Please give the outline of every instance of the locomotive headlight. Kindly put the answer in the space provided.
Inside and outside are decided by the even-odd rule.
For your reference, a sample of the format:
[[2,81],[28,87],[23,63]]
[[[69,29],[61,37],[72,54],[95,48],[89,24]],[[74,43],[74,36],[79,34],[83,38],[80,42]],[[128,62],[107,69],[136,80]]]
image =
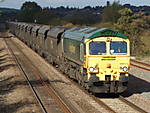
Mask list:
[[99,69],[98,68],[90,67],[89,70],[91,73],[98,73],[99,71]]
[[128,68],[127,67],[123,67],[123,71],[128,71]]
[[120,69],[126,72],[128,71],[128,67],[124,66],[125,67],[121,67]]
[[89,69],[90,72],[94,72],[95,68],[91,67]]

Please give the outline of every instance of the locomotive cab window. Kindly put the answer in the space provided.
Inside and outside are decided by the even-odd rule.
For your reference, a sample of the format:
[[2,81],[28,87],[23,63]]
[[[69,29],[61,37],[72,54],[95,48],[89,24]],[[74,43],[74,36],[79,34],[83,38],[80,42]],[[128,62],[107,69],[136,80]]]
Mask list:
[[127,43],[124,41],[112,41],[110,44],[110,53],[113,55],[126,55],[127,53]]
[[90,42],[89,46],[90,54],[91,55],[102,55],[106,54],[106,42],[95,41],[91,41],[93,42]]

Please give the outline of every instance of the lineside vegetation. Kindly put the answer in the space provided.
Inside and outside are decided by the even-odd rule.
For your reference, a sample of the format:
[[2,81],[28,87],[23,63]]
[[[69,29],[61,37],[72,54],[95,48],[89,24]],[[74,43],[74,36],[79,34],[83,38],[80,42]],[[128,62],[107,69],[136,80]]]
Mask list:
[[[126,8],[125,5],[121,5],[120,3],[116,1],[111,4],[108,5],[103,7],[99,6],[93,7],[88,6],[81,9],[80,8],[64,7],[62,6],[57,8],[47,7],[43,8],[36,3],[37,2],[31,2],[29,1],[22,4],[20,11],[12,13],[9,12],[11,11],[7,11],[7,13],[5,13],[0,10],[0,21],[9,20],[32,23],[45,24],[57,26],[56,25],[71,27],[76,26],[90,26],[103,27],[112,28],[117,30],[130,37],[131,44],[131,51],[132,55],[139,55],[150,56],[150,49],[149,45],[150,41],[150,11],[149,13],[142,11],[144,12],[137,12],[133,11],[129,8]],[[11,14],[12,15],[13,14],[14,16],[11,16],[10,19],[7,17]]]

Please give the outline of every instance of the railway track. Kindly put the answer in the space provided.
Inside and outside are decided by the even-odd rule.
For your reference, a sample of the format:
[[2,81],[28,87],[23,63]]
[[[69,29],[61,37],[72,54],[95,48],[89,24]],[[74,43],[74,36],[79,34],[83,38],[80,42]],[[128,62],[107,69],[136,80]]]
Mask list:
[[[102,107],[107,111],[110,113],[119,113],[121,112],[116,109],[114,109],[116,106],[117,105],[113,103],[119,102],[123,105],[121,106],[125,106],[126,109],[122,109],[122,112],[133,113],[149,113],[147,112],[133,103],[124,98],[123,96],[119,95],[120,96],[116,95],[115,96],[113,95],[114,96],[110,95],[106,96],[105,94],[101,94],[103,95],[102,97],[94,94],[90,94],[88,91],[83,88],[77,83],[75,81],[71,80],[71,84],[72,83],[75,85],[85,93],[95,100],[100,106],[101,107]],[[67,77],[66,77],[69,81],[71,79]],[[108,104],[110,103],[110,100],[112,104]],[[109,101],[104,101],[107,100]],[[104,99],[103,97],[104,95]]]
[[136,68],[142,69],[148,71],[150,71],[150,64],[145,63],[135,60],[131,59],[131,66],[138,67]]
[[33,65],[31,60],[21,51],[21,47],[20,49],[11,39],[4,39],[7,45],[9,50],[13,56],[15,60],[18,65],[19,68],[23,74],[27,81],[35,97],[43,112],[44,113],[80,113],[81,111],[76,108],[59,92],[52,86],[51,86],[45,78],[43,78],[42,73],[37,69],[35,65]]
[[115,113],[125,112],[126,113],[149,113],[147,112],[141,108],[137,106],[123,97],[121,96],[117,97],[119,98],[95,98],[95,99],[99,104],[103,105],[108,112]]
[[[95,100],[100,106],[101,107],[102,107],[107,111],[110,113],[120,113],[120,111],[119,111],[115,109],[113,109],[117,106],[113,103],[115,103],[115,101],[119,102],[123,105],[121,106],[125,106],[126,109],[123,109],[122,112],[131,113],[150,113],[146,111],[139,107],[133,103],[129,101],[122,96],[121,95],[117,96],[116,95],[114,99],[114,94],[111,99],[110,97],[112,96],[106,98],[106,97],[107,96],[103,95],[105,98],[103,99],[100,97],[96,95],[96,96],[92,94],[91,94],[86,90],[79,85],[79,84],[72,80],[71,79],[71,84],[72,83],[77,86],[77,87],[83,91],[88,95],[94,99],[92,100]],[[105,100],[105,99],[108,100],[112,101],[112,105],[108,104],[110,102],[108,101],[107,102],[103,100]],[[71,78],[66,77],[69,81],[70,79]]]
[[43,103],[42,102],[42,101],[38,95],[35,88],[34,87],[30,81],[28,77],[28,76],[19,62],[18,58],[16,56],[13,51],[8,44],[9,43],[5,40],[7,39],[4,39],[7,46],[11,55],[12,55],[19,69],[26,80],[31,90],[34,95],[34,97],[35,97],[37,101],[40,106],[41,109],[43,113],[48,113]]
[[[117,104],[120,103],[123,109],[122,108],[122,112],[133,113],[149,113],[147,112],[133,103],[129,101],[122,96],[120,95],[118,96],[114,95],[116,96],[112,95],[114,96],[111,95],[107,96],[104,94],[102,94],[99,98],[99,95],[95,95],[97,96],[91,94],[82,88],[76,83],[74,81],[75,86],[76,85],[88,95],[94,99],[92,100],[94,100],[102,107],[107,111],[110,113],[119,113],[121,112],[117,110]],[[103,97],[104,95],[104,99]],[[118,106],[120,106],[119,104]]]
[[124,96],[119,96],[119,98],[120,100],[128,105],[134,109],[141,113],[149,113],[147,112],[141,108],[137,106],[123,97]]
[[[113,108],[112,105],[107,104],[110,102],[103,101],[106,99],[104,99],[98,98],[94,96],[89,94],[90,93],[86,91],[82,88],[75,82],[74,81],[72,82],[76,85],[86,93],[92,97],[98,104],[106,110],[111,113],[118,113],[118,111]],[[131,107],[129,108],[133,110],[130,111],[130,110],[127,112],[133,112],[137,113],[135,112],[142,113],[147,113],[147,112],[135,105],[127,100],[121,96],[120,95],[118,99],[115,99],[115,101],[122,101],[123,104],[124,102],[124,106],[126,106]],[[37,80],[41,82],[42,86],[46,87],[43,89],[48,89],[49,87],[49,86],[45,81],[44,82],[42,77],[41,79],[42,74],[38,74],[41,72],[38,72],[35,66],[33,65],[32,64],[31,68],[34,67],[35,67],[35,69],[32,70],[35,74]],[[66,108],[66,105],[64,106],[60,104],[59,106],[63,106],[60,108],[64,111],[62,112],[69,113],[81,112],[75,109],[76,110],[66,110],[66,111],[62,109],[70,108],[67,106]],[[44,104],[41,104],[40,106],[44,108],[41,108],[44,110],[41,110],[45,113],[47,113],[46,106],[45,108]],[[19,63],[19,61],[16,55],[13,53],[14,54],[16,58],[15,58],[17,61]],[[39,105],[40,103],[40,102],[42,103],[42,99],[37,101],[39,102]],[[36,96],[36,95],[38,96],[40,94],[36,93],[38,94],[34,94]],[[22,53],[25,57],[27,55],[23,54],[23,51]],[[21,67],[21,70],[22,68],[24,72],[25,72],[23,68]],[[114,102],[114,99],[111,99],[111,101],[113,100]],[[25,59],[29,60],[31,62],[28,58]],[[14,42],[10,42],[13,43],[14,46]],[[70,80],[70,79],[66,77],[66,78]],[[21,64],[19,64],[19,65],[21,66]],[[12,49],[11,51],[13,52]],[[60,98],[62,97],[57,97]],[[49,93],[51,93],[50,91]],[[37,98],[39,97],[37,97],[35,97]],[[62,103],[64,103],[63,101]],[[7,44],[7,41],[6,42]]]

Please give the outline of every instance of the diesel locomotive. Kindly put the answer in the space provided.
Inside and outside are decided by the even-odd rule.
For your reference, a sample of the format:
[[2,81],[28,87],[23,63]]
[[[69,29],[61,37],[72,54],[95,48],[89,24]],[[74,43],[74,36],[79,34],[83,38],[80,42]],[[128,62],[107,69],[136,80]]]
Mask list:
[[48,60],[52,64],[56,66],[64,73],[71,78],[77,81],[81,86],[90,91],[96,93],[120,93],[124,92],[127,88],[128,83],[129,79],[129,75],[128,75],[130,63],[130,43],[128,37],[118,32],[111,29],[106,28],[86,27],[75,27],[71,28],[59,26],[55,26],[55,27],[43,25],[31,24],[15,22],[9,22],[8,24],[10,31],[20,39],[39,54]]

